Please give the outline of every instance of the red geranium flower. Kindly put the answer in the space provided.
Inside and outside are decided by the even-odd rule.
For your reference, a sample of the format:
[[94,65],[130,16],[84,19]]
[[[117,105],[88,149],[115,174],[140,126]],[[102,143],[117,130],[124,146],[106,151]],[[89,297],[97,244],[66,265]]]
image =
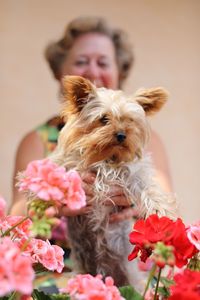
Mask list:
[[171,295],[168,300],[196,300],[200,299],[200,272],[194,271],[192,271],[188,269],[187,269],[182,273],[176,274],[174,277],[175,285],[171,286],[170,291],[171,289]]
[[187,264],[189,258],[190,258],[198,252],[198,251],[195,246],[191,243],[187,235],[187,230],[181,219],[177,219],[177,220],[174,225],[174,234],[172,239],[170,242],[170,244],[174,246],[174,252],[176,259],[176,265],[177,267],[181,267]]
[[132,252],[128,257],[129,260],[132,260],[137,257],[138,253],[140,253],[140,259],[145,262],[147,258],[151,255],[155,246],[157,242],[161,242],[168,246],[173,246],[175,256],[176,260],[175,264],[179,267],[181,267],[187,263],[188,259],[192,257],[197,251],[195,247],[189,240],[187,236],[186,228],[180,218],[175,221],[173,221],[167,217],[159,217],[155,214],[150,216],[145,220],[139,220],[134,224],[133,231],[129,234],[130,241],[135,247]]
[[154,244],[158,242],[159,241],[166,242],[166,243],[173,237],[174,231],[174,222],[168,218],[167,217],[163,217],[159,218],[158,215],[155,214],[150,216],[145,220],[139,220],[135,223],[133,227],[134,231],[130,233],[129,239],[132,244],[136,245],[132,252],[127,259],[131,260],[137,257],[137,256],[140,251],[141,255],[141,257],[140,255],[141,260],[145,262],[148,256],[150,256],[154,247]]

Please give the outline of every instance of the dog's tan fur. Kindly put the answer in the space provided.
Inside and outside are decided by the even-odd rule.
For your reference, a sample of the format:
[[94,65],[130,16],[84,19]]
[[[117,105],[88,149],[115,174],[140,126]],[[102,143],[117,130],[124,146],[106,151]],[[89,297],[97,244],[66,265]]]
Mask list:
[[109,275],[113,277],[117,286],[137,282],[137,276],[133,270],[129,273],[127,265],[127,256],[130,251],[130,246],[128,240],[128,235],[131,230],[132,222],[128,220],[115,224],[109,224],[109,214],[116,209],[115,205],[107,206],[103,203],[108,200],[109,186],[115,184],[122,187],[127,198],[138,210],[142,218],[154,213],[175,217],[176,213],[176,207],[174,197],[164,194],[153,179],[153,172],[149,158],[144,156],[144,148],[148,139],[149,131],[146,115],[150,115],[160,110],[167,98],[167,93],[161,88],[140,90],[133,96],[127,96],[121,91],[115,91],[102,88],[97,88],[88,80],[78,76],[66,76],[63,81],[64,97],[64,102],[62,114],[67,121],[60,134],[57,147],[51,158],[54,161],[68,169],[74,168],[80,172],[93,171],[97,174],[94,186],[93,211],[87,215],[72,217],[68,219],[70,237],[73,255],[76,262],[77,271],[92,274],[101,273],[105,276]]

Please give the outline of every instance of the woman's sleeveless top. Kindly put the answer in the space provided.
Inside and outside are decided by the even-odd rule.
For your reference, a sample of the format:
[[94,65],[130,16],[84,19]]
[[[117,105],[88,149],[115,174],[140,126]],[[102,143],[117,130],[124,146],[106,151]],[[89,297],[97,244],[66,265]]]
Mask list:
[[59,116],[55,116],[47,121],[47,122],[37,127],[36,130],[41,138],[43,142],[45,151],[45,157],[49,155],[55,148],[56,147],[58,138],[59,132],[62,128],[64,126],[64,122]]

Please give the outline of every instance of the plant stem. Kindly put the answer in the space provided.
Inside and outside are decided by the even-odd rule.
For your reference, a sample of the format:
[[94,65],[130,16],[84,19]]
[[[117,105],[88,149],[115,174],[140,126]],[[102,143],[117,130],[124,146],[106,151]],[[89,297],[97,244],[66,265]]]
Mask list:
[[157,299],[157,295],[159,284],[161,274],[162,268],[159,268],[159,271],[157,281],[155,290],[154,299],[155,300]]
[[3,237],[7,235],[14,229],[28,219],[30,218],[28,216],[18,222],[10,228],[5,231],[2,235],[1,237]]
[[154,264],[149,274],[148,280],[143,294],[143,298],[145,298],[146,293],[149,287],[149,285],[155,273],[156,269],[156,264]]
[[18,298],[18,293],[16,291],[14,292],[9,296],[8,300],[13,300]]

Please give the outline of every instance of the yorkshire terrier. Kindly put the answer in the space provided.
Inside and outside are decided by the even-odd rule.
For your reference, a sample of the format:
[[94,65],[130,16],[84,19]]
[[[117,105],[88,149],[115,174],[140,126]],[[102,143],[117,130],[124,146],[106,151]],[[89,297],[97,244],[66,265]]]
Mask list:
[[87,214],[67,218],[70,242],[77,272],[81,273],[100,274],[113,277],[116,285],[120,286],[130,284],[137,284],[139,279],[130,262],[126,261],[131,249],[128,236],[132,228],[133,220],[127,220],[115,223],[109,223],[109,215],[116,210],[116,206],[111,200],[111,205],[105,205],[109,198],[109,186],[114,185],[122,187],[129,203],[138,210],[140,217],[144,218],[153,213],[164,215],[174,218],[176,214],[175,202],[174,198],[162,192],[155,181],[150,161],[144,154],[144,150],[149,134],[149,128],[146,117],[159,111],[167,99],[167,94],[163,88],[156,88],[139,90],[134,96],[127,96],[120,90],[115,91],[104,88],[97,88],[88,80],[78,76],[66,76],[63,80],[63,89],[64,95],[62,115],[67,122],[60,133],[57,147],[51,159],[68,169],[75,169],[81,173],[89,171],[95,172],[96,176],[93,188],[94,196],[92,200],[92,210]]

